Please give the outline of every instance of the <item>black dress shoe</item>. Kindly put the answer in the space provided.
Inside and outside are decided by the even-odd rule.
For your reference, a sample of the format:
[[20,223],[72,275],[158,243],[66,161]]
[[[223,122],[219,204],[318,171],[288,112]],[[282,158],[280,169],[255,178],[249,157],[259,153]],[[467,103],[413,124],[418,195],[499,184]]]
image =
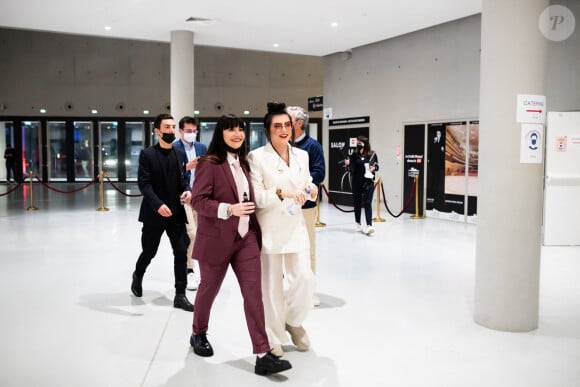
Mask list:
[[193,312],[194,310],[194,305],[190,303],[186,296],[183,294],[177,294],[174,299],[174,301],[173,305],[175,308],[179,308],[189,312]]
[[262,357],[257,357],[255,367],[255,373],[259,375],[275,374],[292,368],[292,367],[289,361],[280,359],[280,357],[276,356],[270,351]]
[[143,277],[138,275],[134,272],[132,276],[131,290],[133,294],[137,297],[141,297],[142,295],[142,283]]
[[200,356],[204,357],[208,357],[213,356],[213,349],[207,338],[206,333],[200,334],[192,334],[190,339],[190,343],[193,348],[194,353]]

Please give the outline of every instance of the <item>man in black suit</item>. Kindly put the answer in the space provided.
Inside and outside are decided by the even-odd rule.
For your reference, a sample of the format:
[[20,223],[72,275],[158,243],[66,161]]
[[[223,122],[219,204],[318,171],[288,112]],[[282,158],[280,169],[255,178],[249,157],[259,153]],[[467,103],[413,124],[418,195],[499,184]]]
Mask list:
[[157,116],[154,122],[154,132],[158,137],[160,143],[142,150],[139,158],[138,185],[143,197],[138,220],[143,223],[141,241],[142,251],[137,261],[132,279],[131,290],[136,297],[142,297],[142,281],[146,269],[157,252],[163,231],[168,235],[173,250],[174,260],[175,292],[174,307],[193,312],[193,306],[186,297],[185,292],[187,283],[186,276],[186,252],[189,241],[186,231],[186,217],[183,204],[191,201],[191,192],[188,182],[185,178],[187,157],[184,152],[174,148],[172,144],[175,139],[175,123],[172,116],[167,114],[162,114]]

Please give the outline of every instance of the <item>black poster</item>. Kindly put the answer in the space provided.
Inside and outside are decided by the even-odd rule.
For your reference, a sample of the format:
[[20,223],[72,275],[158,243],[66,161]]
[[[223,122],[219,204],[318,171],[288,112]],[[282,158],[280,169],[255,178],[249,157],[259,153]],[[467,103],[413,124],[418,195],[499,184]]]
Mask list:
[[464,217],[466,202],[467,150],[467,122],[451,122],[428,124],[428,142],[427,199],[427,210],[435,210],[430,216],[442,216],[451,220],[460,220]]
[[[418,195],[418,215],[424,215],[423,193],[424,159],[425,129],[424,123],[415,125],[405,125],[404,136],[404,202],[406,203],[411,193],[414,182],[414,177],[418,175],[418,192],[415,193]],[[413,200],[412,205],[408,207],[406,212],[414,214],[416,210],[415,207],[415,200]]]
[[356,148],[357,137],[361,135],[369,137],[369,127],[363,127],[359,128],[339,129],[329,129],[329,150],[328,154],[329,164],[328,178],[329,188],[328,186],[332,201],[337,204],[352,206],[352,192],[350,174],[349,169],[345,166],[344,161]]
[[426,201],[426,210],[431,210],[435,209],[439,211],[445,211],[445,136],[446,134],[444,125],[440,123],[428,125],[427,162],[427,178]]

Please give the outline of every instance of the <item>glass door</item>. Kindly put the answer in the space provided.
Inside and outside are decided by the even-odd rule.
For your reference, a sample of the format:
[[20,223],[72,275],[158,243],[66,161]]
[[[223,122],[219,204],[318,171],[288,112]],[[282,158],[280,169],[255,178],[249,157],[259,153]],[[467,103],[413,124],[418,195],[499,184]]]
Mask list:
[[[8,144],[13,148],[18,148],[15,146],[13,126],[14,128],[13,121],[0,121],[0,131],[3,135],[0,138],[0,148],[4,154]],[[6,168],[0,168],[0,180],[6,180],[7,176],[7,172]],[[12,179],[17,179],[17,177],[12,176]],[[16,165],[18,165],[18,160],[16,160]]]
[[144,147],[144,130],[145,125],[144,122],[126,122],[125,129],[125,144],[126,148],[125,157],[126,177],[126,181],[137,181],[137,175],[139,164],[139,156],[141,151]]
[[[264,126],[262,122],[250,122],[249,126],[249,141],[250,151],[265,145],[267,144],[267,140],[265,135]],[[246,133],[247,138],[248,137],[248,133]]]
[[49,121],[47,124],[48,150],[48,177],[49,181],[67,181],[67,159],[66,134],[66,123],[63,121]]
[[101,170],[110,178],[114,180],[118,179],[118,122],[114,121],[110,121],[106,122],[99,122],[100,144]]
[[74,141],[75,161],[74,165],[75,167],[75,181],[89,181],[93,179],[95,174],[94,167],[92,140],[93,126],[92,122],[88,121],[85,122],[81,121],[76,121],[74,124]]
[[21,129],[22,133],[22,150],[23,154],[22,159],[22,170],[24,178],[28,178],[31,170],[33,171],[34,175],[38,176],[40,173],[40,162],[41,158],[40,151],[40,121],[23,121]]

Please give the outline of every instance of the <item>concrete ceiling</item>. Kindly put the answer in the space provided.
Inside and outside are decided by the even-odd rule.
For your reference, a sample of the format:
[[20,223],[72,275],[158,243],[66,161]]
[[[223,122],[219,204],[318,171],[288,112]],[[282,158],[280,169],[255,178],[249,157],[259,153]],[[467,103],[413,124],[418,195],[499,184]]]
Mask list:
[[[194,43],[200,45],[321,56],[343,51],[461,18],[481,12],[481,0],[297,0],[285,1],[249,0],[245,1],[227,0],[51,0],[0,0],[0,27],[119,38],[169,42],[171,30],[189,30],[194,32]],[[185,21],[190,17],[208,20]]]

